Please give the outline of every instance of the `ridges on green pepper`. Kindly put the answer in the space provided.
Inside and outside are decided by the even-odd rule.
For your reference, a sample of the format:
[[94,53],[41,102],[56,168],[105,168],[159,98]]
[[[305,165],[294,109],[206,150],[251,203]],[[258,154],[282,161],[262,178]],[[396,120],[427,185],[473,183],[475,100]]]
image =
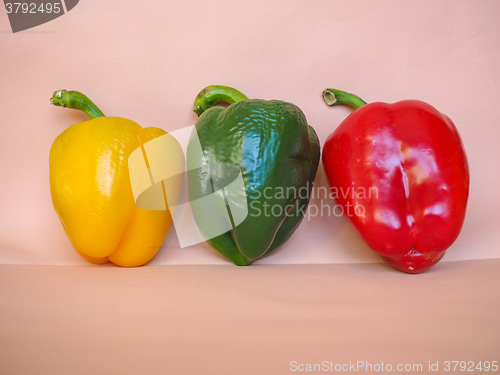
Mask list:
[[[225,86],[209,86],[201,91],[195,101],[194,110],[199,117],[196,127],[198,137],[202,147],[202,153],[194,152],[188,147],[188,169],[192,170],[189,174],[189,191],[191,201],[222,189],[228,178],[227,173],[216,165],[234,165],[241,171],[245,187],[248,215],[239,225],[233,225],[230,231],[212,238],[206,234],[207,223],[201,207],[193,207],[193,213],[200,230],[214,248],[237,265],[247,265],[273,251],[287,241],[301,223],[311,195],[298,193],[305,188],[311,191],[317,171],[320,155],[320,145],[314,129],[308,125],[305,115],[297,106],[287,102],[276,100],[249,99],[239,91]],[[224,220],[224,215],[231,219],[229,205],[225,205],[227,210],[213,211],[214,220]],[[220,102],[227,103],[229,107],[215,106]]]

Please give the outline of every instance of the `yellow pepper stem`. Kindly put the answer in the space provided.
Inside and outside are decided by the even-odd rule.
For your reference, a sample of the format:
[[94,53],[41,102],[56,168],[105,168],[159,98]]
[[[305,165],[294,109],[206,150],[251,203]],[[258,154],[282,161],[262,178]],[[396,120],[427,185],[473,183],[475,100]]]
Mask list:
[[92,119],[99,117],[104,117],[103,113],[88,97],[80,92],[76,91],[58,90],[53,93],[51,100],[51,104],[55,105],[69,108],[82,110],[84,112]]

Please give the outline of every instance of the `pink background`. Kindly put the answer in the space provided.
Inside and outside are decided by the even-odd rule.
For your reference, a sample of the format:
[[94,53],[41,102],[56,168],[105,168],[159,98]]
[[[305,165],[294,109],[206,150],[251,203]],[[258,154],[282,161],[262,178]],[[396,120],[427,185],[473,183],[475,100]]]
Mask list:
[[[445,361],[500,361],[500,249],[499,148],[500,134],[500,1],[377,0],[355,1],[334,0],[194,1],[83,0],[68,14],[33,29],[12,35],[6,14],[0,4],[0,162],[0,374],[57,374],[215,374],[220,375],[291,374],[290,362],[309,363],[362,361],[396,364],[440,362],[440,375]],[[53,139],[69,125],[86,119],[82,113],[51,106],[48,99],[56,89],[78,89],[92,98],[107,115],[126,117],[144,126],[158,126],[170,131],[195,124],[196,116],[191,110],[196,93],[209,84],[231,85],[253,98],[286,100],[300,106],[322,142],[349,113],[348,108],[330,108],[321,100],[322,89],[333,87],[356,93],[367,101],[393,102],[410,98],[425,100],[453,119],[463,138],[471,170],[470,201],[463,231],[440,264],[419,275],[403,274],[380,262],[343,218],[317,217],[305,222],[282,248],[249,267],[234,267],[206,244],[180,249],[173,227],[155,259],[148,266],[128,269],[88,264],[74,252],[52,207],[48,177],[48,155]],[[326,186],[325,174],[320,166],[316,184]]]
[[[201,89],[210,84],[231,85],[253,98],[286,100],[301,107],[323,144],[329,134],[350,112],[345,108],[330,108],[323,103],[321,93],[325,87],[334,87],[356,93],[366,100],[391,102],[411,98],[427,101],[453,119],[463,139],[470,163],[471,185],[469,205],[463,232],[442,261],[500,257],[500,201],[499,196],[500,124],[500,30],[498,1],[298,1],[294,0],[242,1],[112,1],[82,0],[71,12],[51,22],[17,34],[12,34],[4,9],[0,10],[0,107],[2,136],[0,140],[0,208],[0,264],[87,265],[72,248],[52,207],[48,179],[48,157],[50,146],[57,135],[70,125],[85,119],[84,114],[51,106],[48,101],[53,91],[64,88],[82,91],[94,100],[106,115],[126,117],[144,126],[157,126],[169,131],[194,124],[197,118],[191,110],[194,98]],[[261,264],[350,263],[380,261],[360,239],[345,219],[334,217],[314,217],[303,223],[294,235],[281,249],[257,262]],[[172,226],[162,248],[151,264],[229,264],[206,244],[181,249]],[[319,187],[327,185],[321,165],[316,181]]]

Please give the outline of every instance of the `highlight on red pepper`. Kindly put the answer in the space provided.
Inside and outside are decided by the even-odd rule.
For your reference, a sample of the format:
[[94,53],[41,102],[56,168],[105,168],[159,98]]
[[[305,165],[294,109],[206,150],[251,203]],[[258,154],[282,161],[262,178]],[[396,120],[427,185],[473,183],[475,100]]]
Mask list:
[[355,95],[333,89],[326,89],[322,94],[327,105],[347,104],[356,110],[344,120],[328,138],[324,146],[322,158],[331,190],[335,193],[336,202],[350,215],[345,215],[368,245],[393,267],[408,273],[419,273],[436,264],[458,237],[464,221],[469,190],[469,170],[466,155],[459,133],[451,120],[427,103],[416,100],[405,100],[392,104],[377,102],[368,104]]

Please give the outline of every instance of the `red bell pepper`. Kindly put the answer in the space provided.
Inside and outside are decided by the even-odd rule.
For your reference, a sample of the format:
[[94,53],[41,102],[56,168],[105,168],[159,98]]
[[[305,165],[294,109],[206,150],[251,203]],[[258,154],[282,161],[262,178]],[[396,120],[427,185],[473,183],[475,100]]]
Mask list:
[[425,102],[414,100],[406,100],[391,104],[378,102],[367,104],[357,96],[339,90],[327,89],[323,94],[327,105],[346,104],[356,108],[328,138],[324,146],[322,157],[331,190],[342,210],[368,245],[393,267],[409,273],[419,273],[436,264],[459,235],[464,221],[469,189],[469,169],[463,145],[457,129],[450,119]]

